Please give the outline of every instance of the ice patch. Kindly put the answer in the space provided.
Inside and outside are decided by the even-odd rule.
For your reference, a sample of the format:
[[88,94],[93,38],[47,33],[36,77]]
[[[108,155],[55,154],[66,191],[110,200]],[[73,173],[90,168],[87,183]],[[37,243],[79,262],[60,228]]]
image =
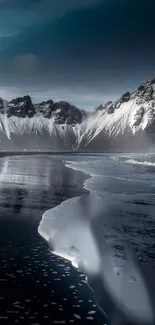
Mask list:
[[95,314],[97,312],[95,311],[89,311],[88,314],[91,315]]
[[77,315],[78,314],[73,314],[73,316],[77,319],[81,319],[81,316]]

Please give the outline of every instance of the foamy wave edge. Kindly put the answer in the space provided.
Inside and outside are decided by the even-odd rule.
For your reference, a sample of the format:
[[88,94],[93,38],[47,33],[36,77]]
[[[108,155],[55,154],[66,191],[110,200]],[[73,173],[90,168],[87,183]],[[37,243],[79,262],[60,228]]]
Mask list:
[[147,168],[147,166],[154,167],[155,167],[155,162],[143,161],[138,161],[134,159],[129,159],[125,161],[126,163],[134,165],[146,166]]
[[89,172],[88,172],[86,168],[82,168],[81,166],[77,166],[78,164],[77,162],[71,161],[64,161],[66,167],[69,168],[74,169],[72,170],[83,172],[87,177],[87,178],[84,182],[83,188],[91,192],[97,193],[96,192],[96,191],[91,189],[89,185],[89,182],[94,181],[92,180],[96,178],[97,177],[102,177],[102,175],[100,175],[96,173],[97,174]]

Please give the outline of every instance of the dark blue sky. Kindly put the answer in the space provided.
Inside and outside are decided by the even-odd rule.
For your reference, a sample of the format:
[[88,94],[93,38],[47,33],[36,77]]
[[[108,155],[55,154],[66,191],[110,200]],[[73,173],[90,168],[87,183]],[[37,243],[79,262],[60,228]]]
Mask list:
[[74,0],[0,0],[0,95],[6,98],[10,98],[27,93],[31,94],[35,101],[50,98],[57,100],[67,100],[83,108],[89,109],[107,101],[115,99],[128,90],[132,90],[145,80],[155,77],[155,21],[154,17],[155,5],[154,0]]

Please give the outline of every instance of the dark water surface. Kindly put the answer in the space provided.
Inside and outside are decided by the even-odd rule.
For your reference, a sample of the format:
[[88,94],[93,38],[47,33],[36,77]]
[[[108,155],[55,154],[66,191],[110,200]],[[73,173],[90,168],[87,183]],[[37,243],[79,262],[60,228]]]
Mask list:
[[35,325],[40,324],[67,324],[71,323],[80,324],[104,324],[105,320],[103,315],[100,310],[96,307],[94,298],[90,290],[84,281],[86,277],[71,266],[70,263],[54,255],[49,251],[47,243],[39,236],[37,229],[43,213],[47,210],[61,203],[63,200],[86,193],[83,188],[84,176],[81,172],[66,168],[62,162],[46,156],[16,156],[14,157],[4,157],[0,159],[0,324],[31,324]]

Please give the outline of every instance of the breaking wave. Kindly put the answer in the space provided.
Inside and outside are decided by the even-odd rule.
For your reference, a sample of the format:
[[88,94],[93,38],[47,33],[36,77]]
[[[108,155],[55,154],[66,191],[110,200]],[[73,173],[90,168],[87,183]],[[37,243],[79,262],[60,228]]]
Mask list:
[[127,163],[135,165],[150,166],[155,167],[155,162],[143,161],[138,161],[134,159],[128,159],[130,160],[126,160],[126,164]]

